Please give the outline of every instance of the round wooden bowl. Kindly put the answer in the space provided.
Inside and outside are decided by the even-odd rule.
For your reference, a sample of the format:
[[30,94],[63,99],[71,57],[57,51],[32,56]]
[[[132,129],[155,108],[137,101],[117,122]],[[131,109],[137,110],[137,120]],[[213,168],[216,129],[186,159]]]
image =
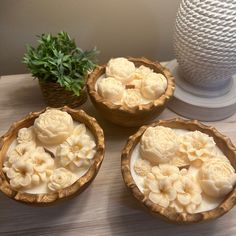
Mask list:
[[129,127],[133,127],[148,123],[150,121],[160,114],[165,108],[168,102],[172,96],[175,88],[174,79],[172,75],[168,69],[164,68],[161,64],[157,62],[153,62],[145,58],[136,58],[128,57],[127,59],[135,64],[136,67],[143,65],[152,69],[154,72],[163,74],[166,78],[168,83],[167,88],[164,94],[157,99],[147,104],[140,105],[133,108],[132,109],[121,105],[117,105],[99,95],[96,90],[95,86],[97,81],[99,77],[105,74],[106,65],[99,66],[88,76],[87,85],[87,90],[91,100],[95,107],[104,117],[104,118],[113,123],[122,126]]
[[151,201],[140,191],[135,182],[131,174],[130,165],[130,161],[132,152],[135,147],[140,141],[141,136],[148,127],[160,125],[172,128],[183,129],[187,130],[192,131],[198,130],[209,135],[209,136],[213,137],[216,144],[223,152],[226,157],[228,158],[235,170],[236,168],[236,149],[233,145],[229,138],[225,136],[220,133],[213,127],[207,126],[202,124],[195,120],[185,120],[178,118],[174,119],[168,120],[160,120],[148,126],[142,126],[134,135],[130,136],[123,150],[121,158],[121,168],[123,177],[125,184],[131,192],[134,197],[140,202],[142,206],[148,210],[152,214],[172,223],[181,224],[196,223],[206,221],[217,218],[221,216],[230,210],[236,203],[236,187],[231,191],[219,205],[219,206],[211,210],[193,214],[185,213],[177,213],[174,209],[169,207],[165,208],[155,204]]
[[41,113],[45,112],[47,108],[38,112],[34,112],[30,113],[25,117],[19,121],[14,123],[10,128],[7,133],[2,136],[0,140],[0,190],[11,199],[25,203],[34,205],[43,206],[58,202],[63,199],[69,198],[83,191],[92,181],[96,176],[102,163],[104,156],[105,145],[104,144],[104,136],[102,128],[98,124],[95,118],[88,115],[82,110],[75,110],[65,106],[59,109],[68,113],[72,116],[73,120],[83,123],[87,126],[95,138],[96,146],[96,153],[94,157],[94,161],[87,172],[74,183],[72,185],[57,192],[41,194],[30,194],[25,192],[17,191],[11,187],[6,176],[5,175],[2,170],[3,163],[8,149],[12,142],[16,139],[19,129],[33,125],[34,121]]

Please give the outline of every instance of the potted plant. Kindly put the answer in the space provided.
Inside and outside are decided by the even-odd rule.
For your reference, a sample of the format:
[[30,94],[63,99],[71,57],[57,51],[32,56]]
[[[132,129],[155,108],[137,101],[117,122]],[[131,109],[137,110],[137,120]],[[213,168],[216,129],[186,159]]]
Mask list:
[[23,58],[23,63],[25,63],[32,74],[36,78],[38,78],[39,84],[44,98],[48,106],[57,107],[67,105],[71,107],[77,107],[86,101],[87,97],[85,84],[88,73],[95,68],[96,64],[95,63],[98,52],[95,48],[88,51],[84,51],[76,46],[75,41],[65,32],[61,32],[56,35],[46,34],[42,34],[39,38],[37,47],[27,46],[27,52]]

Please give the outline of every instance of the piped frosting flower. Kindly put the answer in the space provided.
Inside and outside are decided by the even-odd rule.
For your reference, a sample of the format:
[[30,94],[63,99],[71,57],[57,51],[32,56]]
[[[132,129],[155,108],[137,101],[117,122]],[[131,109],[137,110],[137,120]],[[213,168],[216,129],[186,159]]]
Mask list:
[[58,191],[67,187],[73,184],[76,180],[76,178],[74,174],[68,170],[64,168],[60,167],[62,168],[55,169],[49,179],[48,188],[52,191]]

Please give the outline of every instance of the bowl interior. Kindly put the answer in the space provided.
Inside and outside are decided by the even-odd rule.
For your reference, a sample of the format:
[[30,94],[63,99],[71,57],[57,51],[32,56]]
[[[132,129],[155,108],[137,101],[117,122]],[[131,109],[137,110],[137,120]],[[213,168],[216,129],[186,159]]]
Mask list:
[[153,126],[161,125],[167,127],[175,129],[182,129],[190,131],[198,130],[209,135],[214,138],[215,143],[229,160],[231,164],[236,171],[236,150],[229,138],[219,133],[216,129],[212,127],[206,126],[196,121],[185,120],[181,119],[173,119],[171,120],[161,120],[154,123],[148,126],[144,126],[139,129],[137,133],[130,137],[126,145],[123,150],[122,157],[122,174],[126,185],[131,191],[134,196],[141,204],[143,206],[149,210],[152,214],[157,215],[167,221],[174,223],[194,223],[208,220],[216,218],[222,215],[231,209],[236,203],[236,187],[227,195],[217,208],[213,209],[209,211],[201,212],[193,214],[183,213],[178,213],[173,209],[169,207],[165,208],[153,203],[148,199],[144,195],[139,189],[132,176],[131,171],[131,158],[133,150],[140,141],[142,135],[148,127]]
[[42,205],[48,204],[71,196],[76,193],[78,193],[86,187],[93,179],[96,175],[98,171],[103,160],[104,154],[104,138],[103,131],[97,123],[95,119],[87,115],[84,111],[80,110],[75,110],[68,107],[61,108],[57,108],[70,114],[74,120],[85,124],[91,132],[94,137],[96,144],[96,153],[93,159],[93,162],[88,171],[74,183],[70,186],[57,192],[41,194],[32,194],[24,192],[17,191],[12,189],[5,175],[2,170],[3,162],[5,158],[7,152],[12,142],[16,139],[19,129],[25,127],[29,127],[34,124],[34,120],[42,113],[47,109],[37,112],[31,113],[20,121],[14,123],[5,135],[1,137],[0,150],[0,189],[9,197],[22,202],[27,203],[31,203],[35,204]]

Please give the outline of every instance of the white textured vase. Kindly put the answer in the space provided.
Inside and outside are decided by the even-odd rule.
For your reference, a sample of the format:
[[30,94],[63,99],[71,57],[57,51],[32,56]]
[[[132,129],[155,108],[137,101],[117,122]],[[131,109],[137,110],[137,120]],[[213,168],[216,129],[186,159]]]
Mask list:
[[207,90],[216,90],[224,89],[226,93],[230,88],[230,86],[232,75],[236,73],[236,0],[182,0],[177,16],[174,37],[174,47],[177,60],[180,68],[181,76],[183,76],[185,80],[196,87]]

